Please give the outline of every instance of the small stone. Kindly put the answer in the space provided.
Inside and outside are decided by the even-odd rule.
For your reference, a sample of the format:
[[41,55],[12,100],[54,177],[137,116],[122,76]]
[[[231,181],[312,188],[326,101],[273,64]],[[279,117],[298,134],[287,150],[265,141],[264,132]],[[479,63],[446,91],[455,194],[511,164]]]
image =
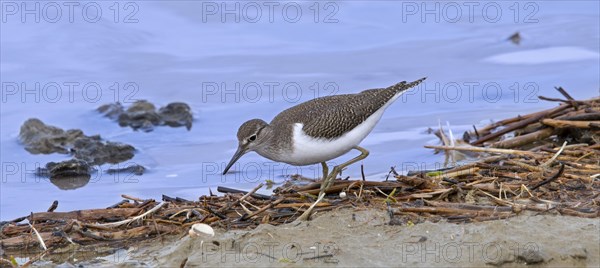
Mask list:
[[517,260],[523,261],[524,262],[529,265],[530,264],[534,264],[541,263],[545,261],[545,259],[539,248],[537,249],[528,249],[524,250],[517,255]]

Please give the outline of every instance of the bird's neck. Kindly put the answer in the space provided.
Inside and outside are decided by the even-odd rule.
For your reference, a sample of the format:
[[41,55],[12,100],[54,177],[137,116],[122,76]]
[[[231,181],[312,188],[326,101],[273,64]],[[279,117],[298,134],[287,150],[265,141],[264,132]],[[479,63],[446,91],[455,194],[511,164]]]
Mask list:
[[260,146],[258,148],[259,150],[262,149],[272,146],[273,143],[275,139],[275,135],[273,127],[269,125],[266,125],[260,132],[258,136],[260,140],[259,141]]
[[258,154],[264,157],[274,161],[280,161],[278,156],[282,154],[283,146],[280,140],[282,136],[276,132],[272,126],[268,125],[261,132],[259,136],[261,140],[259,145],[255,150]]

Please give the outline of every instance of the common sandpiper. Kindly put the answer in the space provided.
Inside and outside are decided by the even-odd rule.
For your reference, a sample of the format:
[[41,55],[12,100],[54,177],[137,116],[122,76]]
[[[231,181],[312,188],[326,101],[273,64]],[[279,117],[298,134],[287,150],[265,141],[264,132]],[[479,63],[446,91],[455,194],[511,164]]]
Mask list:
[[[237,150],[223,172],[224,175],[240,157],[249,152],[253,151],[264,157],[277,162],[281,162],[297,166],[303,166],[321,163],[323,170],[323,181],[318,199],[299,219],[308,219],[313,207],[324,198],[326,189],[330,186],[342,169],[367,157],[370,152],[358,145],[371,132],[382,116],[386,108],[390,106],[396,99],[409,89],[416,86],[427,78],[422,78],[413,82],[408,83],[404,81],[386,88],[369,89],[355,94],[346,94],[321,97],[302,103],[287,109],[280,113],[269,123],[259,119],[252,119],[242,124],[237,132],[238,144]],[[326,162],[345,154],[353,149],[359,150],[361,154],[354,158],[333,168],[332,172],[328,174],[328,167]]]

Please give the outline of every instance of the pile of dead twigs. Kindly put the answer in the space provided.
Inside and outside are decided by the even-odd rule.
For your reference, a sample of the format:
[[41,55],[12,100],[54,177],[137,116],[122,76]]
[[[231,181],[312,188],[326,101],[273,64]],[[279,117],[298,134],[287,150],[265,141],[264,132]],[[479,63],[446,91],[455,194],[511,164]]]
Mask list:
[[[326,198],[316,206],[315,212],[344,208],[377,208],[386,210],[390,216],[390,224],[409,225],[423,221],[444,219],[453,222],[469,222],[508,218],[528,210],[537,213],[552,213],[582,217],[600,217],[600,98],[580,101],[567,97],[562,104],[552,109],[504,120],[465,134],[460,146],[425,146],[446,152],[453,151],[471,152],[471,162],[445,169],[415,172],[408,175],[398,175],[393,168],[385,181],[351,180],[338,180],[328,189]],[[313,203],[320,188],[320,181],[297,177],[293,178],[275,190],[273,195],[257,194],[263,183],[248,192],[222,187],[216,190],[226,194],[202,196],[196,201],[164,196],[161,201],[147,200],[126,196],[122,202],[108,208],[54,213],[55,204],[46,212],[39,212],[11,221],[0,223],[0,245],[4,251],[43,248],[44,254],[65,246],[125,246],[137,241],[160,237],[169,234],[185,234],[196,222],[226,229],[253,228],[262,223],[277,225],[294,221]]]
[[546,110],[503,120],[464,134],[462,140],[457,142],[455,146],[424,146],[447,152],[463,152],[477,157],[476,161],[441,171],[418,174],[426,178],[438,178],[441,189],[432,192],[438,195],[433,202],[423,198],[425,208],[400,209],[405,211],[422,215],[441,215],[451,220],[479,220],[511,216],[515,215],[523,210],[531,210],[541,212],[550,212],[582,217],[599,217],[600,205],[600,98],[585,100],[575,100],[561,88],[556,89],[565,96],[566,100],[539,96],[543,100],[562,102],[558,107]]

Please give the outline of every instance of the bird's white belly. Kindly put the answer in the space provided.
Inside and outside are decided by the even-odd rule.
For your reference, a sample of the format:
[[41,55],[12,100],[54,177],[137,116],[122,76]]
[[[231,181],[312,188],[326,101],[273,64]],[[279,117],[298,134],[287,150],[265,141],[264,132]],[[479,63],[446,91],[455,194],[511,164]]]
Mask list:
[[293,128],[293,152],[285,162],[295,165],[308,165],[328,161],[338,157],[346,153],[359,144],[373,129],[383,114],[387,105],[385,105],[374,113],[363,122],[353,129],[337,139],[317,139],[307,135],[302,129],[304,124],[296,123]]

